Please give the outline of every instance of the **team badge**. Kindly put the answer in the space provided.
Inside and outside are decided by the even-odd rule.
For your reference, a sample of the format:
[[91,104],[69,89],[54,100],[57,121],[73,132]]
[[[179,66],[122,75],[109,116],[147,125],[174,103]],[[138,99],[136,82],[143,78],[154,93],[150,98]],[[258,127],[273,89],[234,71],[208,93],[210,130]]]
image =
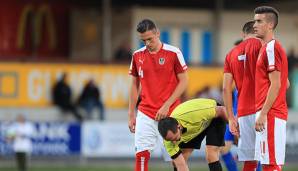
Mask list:
[[159,58],[159,63],[160,65],[164,65],[165,61],[165,58]]

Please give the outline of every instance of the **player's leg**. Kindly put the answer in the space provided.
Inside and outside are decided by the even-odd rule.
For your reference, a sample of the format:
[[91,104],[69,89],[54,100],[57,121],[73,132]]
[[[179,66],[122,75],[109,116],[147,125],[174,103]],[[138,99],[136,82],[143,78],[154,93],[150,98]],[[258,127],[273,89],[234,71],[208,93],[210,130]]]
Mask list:
[[[286,121],[272,116],[274,116],[275,115],[268,113],[267,118],[267,124],[265,125],[265,129],[261,132],[257,132],[256,137],[256,156],[260,161],[263,167],[264,171],[274,170],[274,169],[278,171],[283,169],[282,168],[283,164],[284,165],[285,156],[286,140]],[[257,116],[260,115],[258,111]]]
[[236,162],[230,150],[233,144],[234,138],[232,134],[230,133],[229,128],[230,127],[226,126],[225,141],[225,146],[221,148],[221,157],[224,162],[226,167],[228,171],[238,171]]
[[157,137],[155,132],[155,121],[144,114],[142,112],[138,111],[136,120],[135,137],[135,148],[136,152],[135,165],[135,171],[148,171],[148,165],[150,157],[150,153],[154,148],[157,141]]
[[206,129],[197,136],[190,141],[186,143],[182,143],[179,145],[181,149],[182,153],[183,156],[186,161],[187,161],[191,154],[194,149],[199,149],[201,148],[201,144],[204,139],[205,138],[207,133],[207,129]]
[[262,166],[260,162],[261,161],[258,161],[256,171],[262,171]]
[[206,130],[206,159],[208,163],[210,171],[221,171],[222,169],[219,159],[220,148],[225,145],[224,140],[224,136],[226,128],[226,122],[221,118],[214,118]]
[[257,162],[254,158],[255,152],[255,139],[256,135],[255,126],[255,114],[250,114],[252,115],[243,116],[238,118],[239,127],[240,133],[240,135],[238,143],[238,160],[244,162],[243,169],[243,171],[255,171],[257,167]]

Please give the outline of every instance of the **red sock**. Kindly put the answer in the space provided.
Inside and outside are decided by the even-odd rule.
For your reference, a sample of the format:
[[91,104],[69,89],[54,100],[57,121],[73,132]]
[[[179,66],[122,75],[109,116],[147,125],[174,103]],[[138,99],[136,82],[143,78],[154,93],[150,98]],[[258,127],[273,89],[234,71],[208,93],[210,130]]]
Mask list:
[[146,151],[138,152],[136,155],[135,167],[135,171],[148,171],[148,162],[150,158],[150,153],[147,149]]
[[246,161],[244,162],[243,171],[255,171],[257,167],[257,161]]
[[282,171],[282,166],[280,165],[262,165],[263,171]]

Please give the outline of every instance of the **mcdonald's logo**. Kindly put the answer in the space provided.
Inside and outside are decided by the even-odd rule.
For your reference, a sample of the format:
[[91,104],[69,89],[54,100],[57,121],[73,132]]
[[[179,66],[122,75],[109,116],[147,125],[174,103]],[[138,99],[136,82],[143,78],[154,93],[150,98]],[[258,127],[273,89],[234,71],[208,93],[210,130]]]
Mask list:
[[43,21],[45,21],[45,23],[47,34],[49,42],[49,48],[52,50],[56,48],[57,46],[57,39],[56,28],[54,20],[53,14],[48,4],[43,4],[35,8],[32,4],[28,4],[23,8],[18,25],[17,32],[17,45],[16,45],[18,49],[23,49],[25,46],[25,37],[27,25],[27,21],[31,19],[32,23],[32,38],[34,47],[38,47],[41,43],[42,37],[42,31]]

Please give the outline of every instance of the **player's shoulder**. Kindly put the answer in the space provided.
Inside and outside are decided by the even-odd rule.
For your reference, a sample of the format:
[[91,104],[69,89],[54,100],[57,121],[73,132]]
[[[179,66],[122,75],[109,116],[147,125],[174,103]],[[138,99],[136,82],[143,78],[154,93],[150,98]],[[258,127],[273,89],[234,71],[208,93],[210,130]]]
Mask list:
[[249,38],[242,42],[253,43],[261,43],[261,40],[260,39],[255,37],[250,37],[252,38]]
[[251,50],[257,50],[255,49],[259,50],[262,46],[261,40],[257,38],[250,38],[244,41],[245,43],[245,45],[246,49]]
[[240,49],[243,49],[241,45],[240,47],[240,43],[239,45],[235,46],[227,53],[227,57],[230,58],[236,55],[237,56],[239,52],[239,51],[243,51]]
[[285,49],[284,49],[279,41],[275,39],[271,40],[271,41],[267,43],[266,51],[271,51],[269,50],[273,51],[273,50],[278,52],[278,54],[286,57],[286,53]]
[[162,49],[168,51],[176,53],[181,53],[180,49],[172,45],[168,45],[170,44],[163,43],[163,45]]
[[270,41],[266,43],[266,50],[267,52],[276,50],[280,50],[281,48],[281,44],[279,43],[280,42],[274,39],[270,40]]
[[133,52],[133,56],[143,52],[146,50],[146,46],[143,46],[143,47]]
[[278,49],[282,49],[282,45],[281,45],[280,41],[276,40],[277,39],[272,39],[271,41],[267,43],[267,47],[272,47]]

